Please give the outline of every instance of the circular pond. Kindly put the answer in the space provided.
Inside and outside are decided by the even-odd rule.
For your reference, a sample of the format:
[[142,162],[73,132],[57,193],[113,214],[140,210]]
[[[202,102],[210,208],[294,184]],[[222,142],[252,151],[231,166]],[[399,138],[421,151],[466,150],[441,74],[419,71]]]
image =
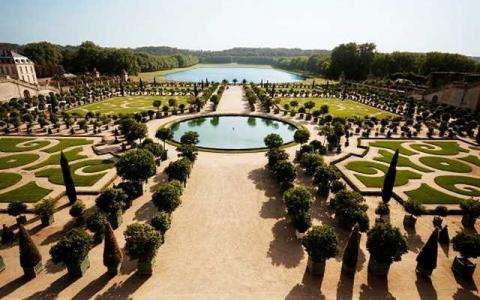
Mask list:
[[199,142],[198,146],[204,148],[231,150],[243,150],[263,148],[265,147],[263,140],[266,135],[273,133],[280,135],[285,143],[289,143],[293,141],[294,132],[298,129],[293,125],[289,123],[274,119],[255,116],[231,115],[214,115],[216,116],[199,117],[191,119],[182,120],[171,125],[174,141],[179,142],[181,137],[185,132],[194,131],[199,134]]

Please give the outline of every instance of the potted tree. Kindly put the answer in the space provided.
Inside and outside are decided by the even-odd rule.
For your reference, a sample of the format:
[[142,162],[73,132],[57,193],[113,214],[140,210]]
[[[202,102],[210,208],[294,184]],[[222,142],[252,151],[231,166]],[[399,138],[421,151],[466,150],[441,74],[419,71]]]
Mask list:
[[43,266],[41,261],[42,257],[38,249],[29,234],[24,227],[20,223],[19,228],[19,240],[20,264],[24,271],[25,276],[29,278],[33,278],[37,276],[37,274],[43,270]]
[[298,187],[293,187],[284,192],[283,196],[284,202],[287,208],[287,215],[292,221],[295,216],[306,212],[310,209],[312,202],[312,196],[308,189],[302,186],[296,186]]
[[419,274],[426,276],[430,276],[435,268],[437,267],[438,245],[439,228],[435,227],[434,231],[433,231],[425,245],[422,248],[416,258],[417,263],[416,272]]
[[340,190],[330,202],[330,207],[335,213],[335,219],[339,226],[345,229],[350,230],[355,224],[359,224],[360,231],[364,232],[368,230],[369,226],[369,219],[366,213],[368,207],[365,203],[365,200],[362,195],[354,191]]
[[1,238],[1,244],[3,245],[12,243],[15,237],[15,235],[13,231],[10,227],[3,224]]
[[122,260],[122,253],[119,247],[112,228],[110,224],[107,221],[105,224],[105,237],[104,244],[103,261],[104,265],[108,268],[108,275],[114,276],[118,274],[120,264]]
[[398,228],[392,227],[390,223],[377,222],[367,233],[367,248],[370,253],[370,257],[368,267],[369,272],[378,275],[387,276],[391,264],[395,261],[401,261],[401,256],[407,252],[407,244],[404,236],[402,236]]
[[[155,175],[156,171],[156,165],[154,157],[148,150],[142,149],[133,149],[128,151],[123,155],[119,159],[116,164],[117,174],[124,179],[127,180],[136,182],[140,184],[147,181],[151,176]],[[143,184],[142,189],[143,191]]]
[[355,274],[356,269],[358,260],[359,246],[360,241],[361,237],[360,228],[357,223],[353,228],[346,246],[344,252],[342,262],[342,271],[349,275]]
[[154,204],[160,211],[164,211],[168,213],[172,213],[181,203],[180,197],[182,193],[182,189],[174,183],[167,183],[162,185],[156,190],[152,196],[152,200]]
[[475,224],[476,219],[480,216],[480,202],[476,200],[470,199],[466,200],[464,200],[460,202],[460,209],[461,207],[463,213],[462,220],[462,224],[467,228],[473,228]]
[[151,221],[151,225],[157,230],[164,236],[166,232],[170,227],[171,225],[171,215],[165,211],[161,211],[154,216]]
[[124,181],[113,187],[115,188],[123,190],[127,196],[127,198],[125,204],[125,210],[131,207],[133,200],[143,195],[143,189],[141,184],[137,182],[131,181]]
[[84,216],[86,208],[85,204],[80,200],[77,200],[71,207],[69,211],[69,214],[73,217],[75,218],[75,224],[78,226],[80,226],[84,224],[85,220],[84,221]]
[[35,214],[39,216],[41,220],[43,226],[48,226],[52,224],[54,220],[54,214],[56,206],[57,201],[52,199],[44,199],[44,200],[38,203],[34,206],[34,210]]
[[188,178],[190,174],[192,166],[192,162],[188,159],[186,158],[182,158],[170,163],[165,170],[168,176],[169,180],[177,180],[181,182],[185,185]]
[[318,166],[315,171],[313,181],[316,186],[317,186],[318,190],[318,194],[322,196],[327,197],[329,193],[332,181],[337,180],[339,177],[337,172],[333,166],[328,166],[323,164],[323,165]]
[[122,221],[122,210],[125,206],[127,200],[127,196],[122,189],[112,188],[103,191],[96,199],[96,206],[106,215],[107,219],[114,229],[118,228]]
[[310,228],[312,223],[310,211],[302,211],[300,212],[295,214],[292,221],[294,226],[296,230],[296,236],[298,239],[302,239],[306,234],[307,230]]
[[12,216],[16,217],[17,223],[18,224],[25,224],[27,221],[26,217],[23,214],[26,212],[27,208],[26,204],[22,202],[18,201],[14,201],[9,203],[7,209],[7,213]]
[[464,278],[471,278],[475,270],[476,266],[475,264],[471,262],[469,258],[475,258],[480,256],[480,235],[475,233],[471,233],[464,231],[462,231],[452,238],[453,249],[461,254],[460,256],[456,256],[453,263],[452,268],[453,272]]
[[89,216],[86,221],[86,226],[90,231],[94,233],[93,238],[93,243],[95,244],[99,244],[103,240],[105,231],[105,224],[107,220],[103,214],[101,212],[97,211]]
[[162,160],[167,160],[168,156],[168,151],[165,146],[166,142],[166,140],[171,139],[173,136],[171,129],[167,127],[163,127],[159,129],[158,129],[155,135],[155,137],[163,141],[164,145],[164,152],[162,155]]
[[337,237],[333,228],[327,225],[320,226],[314,226],[306,235],[302,240],[302,244],[307,252],[309,256],[307,265],[310,272],[314,275],[320,275],[324,273],[326,260],[335,256],[337,252]]
[[71,230],[66,234],[50,249],[50,253],[52,260],[55,264],[63,263],[67,266],[68,274],[72,277],[81,277],[89,267],[90,265],[88,254],[92,246],[93,240],[82,228],[76,228]]
[[147,224],[134,223],[134,224],[129,225],[124,233],[126,243],[125,247],[128,255],[133,259],[137,259],[137,270],[140,275],[151,275],[153,272],[153,268],[155,260],[156,252],[163,242],[162,235],[156,231],[153,227]]
[[417,220],[416,216],[423,214],[425,211],[425,209],[422,204],[418,201],[411,199],[410,199],[404,203],[405,210],[409,213],[404,216],[403,223],[404,227],[408,229],[412,229],[416,227],[415,226]]

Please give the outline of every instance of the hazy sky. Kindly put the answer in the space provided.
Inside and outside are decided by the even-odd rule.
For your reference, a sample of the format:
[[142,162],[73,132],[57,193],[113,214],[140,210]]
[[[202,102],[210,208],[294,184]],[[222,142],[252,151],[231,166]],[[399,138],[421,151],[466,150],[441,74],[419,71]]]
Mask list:
[[480,0],[240,0],[234,1],[222,0],[66,0],[0,0],[1,13],[0,24],[0,42],[24,43],[45,40],[61,44],[76,44],[85,40],[91,40],[103,46],[132,47],[151,45],[163,45],[193,49],[224,49],[234,47],[296,47],[308,49],[331,49],[341,43],[353,41],[358,42],[374,42],[380,51],[389,52],[396,50],[413,51],[445,51],[480,56]]

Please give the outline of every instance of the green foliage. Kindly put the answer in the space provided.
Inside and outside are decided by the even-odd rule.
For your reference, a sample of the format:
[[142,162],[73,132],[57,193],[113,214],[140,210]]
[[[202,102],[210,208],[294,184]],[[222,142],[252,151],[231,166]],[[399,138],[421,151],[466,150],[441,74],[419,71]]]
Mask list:
[[116,267],[121,263],[122,259],[122,253],[114,234],[112,228],[108,222],[105,225],[105,234],[104,245],[103,260],[103,264],[108,268]]
[[103,235],[105,231],[105,225],[107,221],[106,217],[101,212],[97,211],[89,216],[86,221],[86,225],[88,229],[89,230],[94,233],[98,235]]
[[181,203],[180,197],[182,193],[182,189],[177,184],[173,183],[167,183],[162,185],[154,192],[152,196],[152,200],[154,204],[160,211],[164,211],[170,213],[174,211]]
[[400,261],[403,254],[407,253],[408,250],[406,241],[404,236],[402,235],[397,227],[393,227],[388,223],[378,222],[367,232],[367,248],[371,256],[376,262],[384,264],[390,264],[395,261]]
[[155,229],[159,231],[163,234],[170,228],[171,224],[171,216],[168,212],[162,211],[161,211],[155,215],[151,220],[151,224]]
[[327,225],[323,225],[321,226],[314,226],[307,234],[302,240],[302,244],[307,252],[310,258],[315,262],[319,262],[336,256],[337,250],[337,246],[338,242],[337,237],[333,228]]
[[62,262],[66,264],[77,264],[84,260],[87,256],[92,246],[93,240],[84,230],[80,228],[76,228],[69,231],[50,249],[50,253],[52,260],[55,264]]
[[117,172],[119,176],[126,180],[139,182],[143,181],[147,181],[149,177],[155,175],[156,171],[156,166],[155,161],[153,155],[149,151],[142,149],[133,149],[128,151],[123,155],[119,159],[116,164]]
[[77,199],[77,194],[75,186],[69,164],[67,159],[62,150],[60,157],[60,163],[62,174],[64,185],[65,185],[66,193],[70,203],[74,203]]
[[281,161],[285,161],[288,160],[289,156],[286,152],[285,150],[277,148],[272,148],[271,150],[270,148],[266,154],[266,155],[268,159],[268,167],[273,170],[277,163]]
[[197,132],[193,131],[188,131],[183,134],[180,140],[181,143],[183,144],[194,145],[198,144],[199,140],[199,136]]
[[453,250],[459,252],[463,257],[470,258],[475,258],[480,256],[480,235],[476,233],[472,233],[465,231],[460,231],[456,236],[452,238]]
[[191,171],[192,166],[192,162],[187,158],[183,158],[181,159],[180,159],[170,163],[165,170],[168,176],[169,180],[177,180],[185,184],[187,180]]
[[474,219],[478,218],[480,215],[480,203],[478,200],[468,199],[466,200],[462,200],[460,203],[460,207],[465,215],[467,215]]
[[298,215],[302,213],[308,212],[311,206],[312,202],[312,196],[310,192],[307,188],[300,186],[296,186],[298,187],[293,187],[284,192],[283,196],[285,204],[287,208],[288,213],[292,216]]
[[84,213],[86,209],[86,206],[82,201],[78,200],[70,207],[69,213],[71,216],[76,218],[82,216]]
[[283,145],[283,140],[280,135],[272,133],[272,134],[267,135],[264,139],[264,142],[267,148],[271,149],[281,147],[279,146]]
[[113,214],[124,208],[127,200],[127,196],[122,189],[114,188],[110,188],[101,192],[101,194],[97,197],[95,201],[96,205],[100,210],[106,214]]
[[439,231],[438,227],[436,227],[425,244],[420,251],[416,258],[418,265],[425,269],[429,270],[433,270],[437,267],[438,247],[438,243]]
[[292,216],[292,221],[295,228],[298,232],[303,233],[306,231],[311,227],[312,221],[311,213],[308,211],[303,211]]
[[179,153],[179,157],[180,156],[189,160],[193,163],[196,159],[198,154],[198,150],[196,146],[193,144],[182,144],[176,149]]
[[317,153],[309,152],[303,154],[300,159],[300,165],[304,168],[307,175],[314,175],[315,172],[317,168],[323,165],[324,165],[324,161],[323,156]]
[[18,201],[14,201],[9,203],[7,209],[7,213],[12,216],[17,216],[22,214],[26,212],[27,207],[25,203]]
[[397,149],[394,154],[391,161],[388,169],[384,178],[384,181],[382,191],[381,190],[382,196],[382,200],[386,205],[389,202],[393,194],[393,187],[394,187],[397,170],[396,171],[399,154],[399,150]]
[[286,160],[282,160],[282,161],[277,162],[275,166],[273,168],[273,173],[274,177],[279,184],[284,187],[288,187],[288,186],[292,185],[296,177],[296,171],[294,165],[290,162]]
[[416,200],[410,199],[404,203],[404,207],[407,212],[413,215],[417,216],[422,214],[425,213],[425,209],[423,205],[418,201]]
[[37,265],[43,259],[37,247],[34,243],[32,239],[27,231],[23,226],[24,225],[19,225],[19,239],[20,261],[20,265],[24,268],[31,268]]
[[362,195],[357,192],[353,191],[342,190],[336,194],[334,198],[330,202],[330,207],[334,210],[336,219],[339,224],[343,227],[351,229],[356,223],[358,223],[362,232],[368,231],[369,224],[369,220],[366,212],[368,208]]
[[163,242],[162,235],[157,232],[153,227],[147,224],[134,223],[134,224],[129,225],[124,233],[126,244],[125,246],[127,254],[133,259],[149,259],[153,258],[156,254],[157,249],[160,247]]
[[305,128],[299,128],[301,129],[297,129],[294,134],[294,141],[297,143],[302,144],[307,143],[310,137],[310,132]]
[[57,200],[51,199],[45,199],[40,202],[36,204],[35,203],[34,210],[35,214],[42,217],[52,216],[55,212]]

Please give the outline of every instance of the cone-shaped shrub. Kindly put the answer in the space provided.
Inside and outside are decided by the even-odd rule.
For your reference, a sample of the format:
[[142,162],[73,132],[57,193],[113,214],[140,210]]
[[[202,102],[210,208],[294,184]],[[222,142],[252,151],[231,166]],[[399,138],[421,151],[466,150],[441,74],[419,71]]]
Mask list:
[[438,228],[435,228],[431,235],[426,243],[420,251],[416,259],[417,263],[417,272],[426,275],[431,275],[432,271],[437,267],[438,245],[438,240],[439,232]]
[[361,236],[360,229],[358,224],[356,224],[353,229],[346,246],[344,252],[342,262],[342,269],[349,272],[354,273],[357,265],[358,260],[359,246]]
[[120,265],[122,258],[122,253],[119,247],[112,228],[110,224],[107,221],[105,224],[105,237],[104,244],[103,261],[104,265],[108,268],[108,273],[115,276],[118,272],[118,266]]
[[23,226],[24,225],[19,225],[19,242],[20,260],[20,264],[24,270],[25,274],[30,277],[35,277],[38,272],[41,268],[41,263],[42,257],[38,249],[29,234]]
[[443,245],[448,245],[450,241],[450,239],[448,229],[448,225],[446,225],[440,230],[439,237],[439,243]]
[[60,162],[62,173],[64,183],[66,191],[66,194],[68,198],[70,203],[72,203],[76,202],[77,198],[77,194],[72,176],[70,168],[68,161],[62,150],[60,158]]
[[399,150],[397,149],[391,160],[389,168],[385,176],[382,191],[382,199],[385,204],[388,204],[391,198],[393,193],[393,189],[395,182],[396,175],[396,171],[399,154]]

